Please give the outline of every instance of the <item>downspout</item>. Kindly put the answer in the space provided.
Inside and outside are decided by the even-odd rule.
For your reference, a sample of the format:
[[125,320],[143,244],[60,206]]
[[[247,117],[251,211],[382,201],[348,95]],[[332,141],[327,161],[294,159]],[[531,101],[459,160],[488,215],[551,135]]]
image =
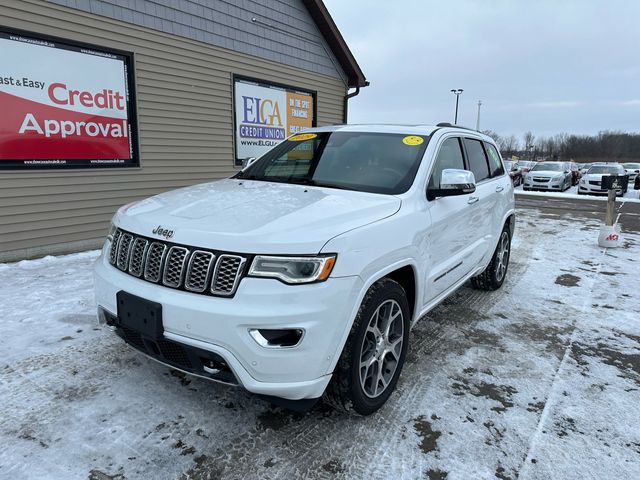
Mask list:
[[[356,96],[360,93],[360,87],[358,86],[355,91],[351,93],[347,93],[344,97],[343,106],[343,123],[347,124],[348,112],[348,100]],[[364,87],[369,86],[370,82],[366,81]]]

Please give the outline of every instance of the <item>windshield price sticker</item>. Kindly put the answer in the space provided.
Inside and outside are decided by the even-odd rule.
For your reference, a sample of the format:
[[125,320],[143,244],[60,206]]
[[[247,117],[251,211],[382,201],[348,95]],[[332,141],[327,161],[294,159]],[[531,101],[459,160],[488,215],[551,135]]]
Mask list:
[[411,146],[416,146],[422,144],[424,141],[423,137],[411,135],[409,136],[405,136],[402,140],[404,144]]
[[293,136],[288,139],[290,141],[303,141],[312,139],[317,137],[317,134],[311,133],[308,133],[304,134],[300,134]]

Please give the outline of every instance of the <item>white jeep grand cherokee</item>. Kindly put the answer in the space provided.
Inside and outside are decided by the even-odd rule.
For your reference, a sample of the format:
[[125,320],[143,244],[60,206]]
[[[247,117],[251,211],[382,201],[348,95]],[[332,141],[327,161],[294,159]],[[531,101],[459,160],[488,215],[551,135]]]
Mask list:
[[130,346],[171,367],[206,378],[237,385],[291,408],[307,408],[324,394],[330,403],[366,415],[380,409],[395,387],[404,362],[412,324],[470,279],[473,287],[489,290],[499,289],[505,278],[514,226],[514,198],[512,184],[492,139],[475,131],[443,124],[436,126],[335,126],[312,129],[287,139],[231,178],[172,191],[122,207],[114,217],[110,232],[94,271],[99,320],[111,326]]

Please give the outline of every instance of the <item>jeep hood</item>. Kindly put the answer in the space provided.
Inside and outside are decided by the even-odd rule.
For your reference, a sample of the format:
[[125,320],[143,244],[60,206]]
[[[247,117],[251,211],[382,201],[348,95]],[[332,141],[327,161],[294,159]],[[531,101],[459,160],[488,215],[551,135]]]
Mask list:
[[327,241],[337,235],[392,215],[398,211],[402,201],[395,196],[309,186],[255,181],[229,179],[180,189],[164,193],[121,208],[117,213],[114,221],[118,227],[150,238],[167,239],[160,234],[151,233],[156,229],[174,231],[168,241],[193,246],[240,253],[294,254],[317,254]]

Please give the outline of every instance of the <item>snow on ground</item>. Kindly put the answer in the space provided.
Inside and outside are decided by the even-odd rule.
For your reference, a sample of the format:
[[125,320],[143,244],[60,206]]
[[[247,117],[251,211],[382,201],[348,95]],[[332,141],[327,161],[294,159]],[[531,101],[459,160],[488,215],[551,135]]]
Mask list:
[[411,337],[410,351],[396,392],[381,411],[367,418],[350,417],[320,405],[306,415],[276,409],[241,390],[185,376],[145,358],[122,343],[111,331],[96,324],[90,267],[98,252],[0,265],[0,305],[2,309],[0,359],[0,478],[58,479],[291,478],[454,479],[487,478],[561,479],[640,478],[640,276],[638,272],[640,234],[626,231],[624,247],[609,251],[597,248],[598,221],[547,216],[528,209],[519,213],[508,280],[500,291],[487,293],[464,288],[419,322]]

